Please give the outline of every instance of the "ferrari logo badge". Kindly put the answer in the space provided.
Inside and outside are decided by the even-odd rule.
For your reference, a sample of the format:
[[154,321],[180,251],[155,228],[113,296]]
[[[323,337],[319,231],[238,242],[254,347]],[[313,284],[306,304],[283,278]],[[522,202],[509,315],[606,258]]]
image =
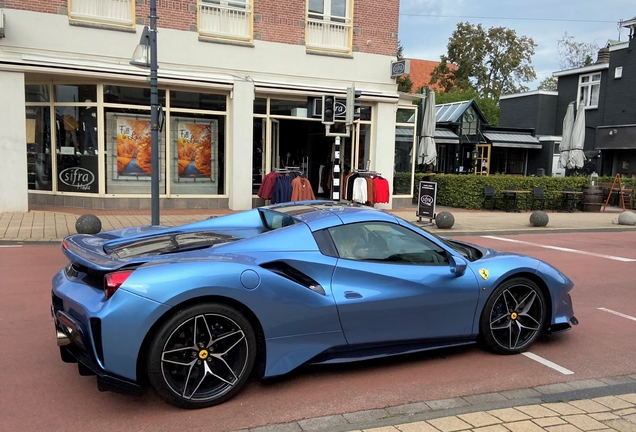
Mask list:
[[485,280],[488,280],[489,276],[489,273],[487,269],[483,268],[479,269],[479,271],[480,276]]
[[208,356],[208,351],[206,350],[201,350],[199,353],[199,358],[202,359],[206,359]]

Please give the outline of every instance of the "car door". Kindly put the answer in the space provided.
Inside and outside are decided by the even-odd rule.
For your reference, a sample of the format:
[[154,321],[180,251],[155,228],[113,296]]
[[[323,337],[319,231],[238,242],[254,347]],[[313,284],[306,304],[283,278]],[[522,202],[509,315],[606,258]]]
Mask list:
[[390,222],[366,222],[342,225],[328,229],[339,256],[332,280],[332,288],[346,340],[351,344],[436,338],[460,337],[470,335],[479,293],[478,281],[474,273],[469,269],[460,277],[450,273],[449,252],[431,240],[405,227]]

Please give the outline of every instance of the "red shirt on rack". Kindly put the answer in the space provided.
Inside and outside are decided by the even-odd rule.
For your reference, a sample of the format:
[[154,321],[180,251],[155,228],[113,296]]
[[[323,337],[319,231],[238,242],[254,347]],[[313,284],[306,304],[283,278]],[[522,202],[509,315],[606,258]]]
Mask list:
[[381,177],[375,177],[373,181],[374,181],[375,191],[375,203],[389,203],[389,188],[388,181]]

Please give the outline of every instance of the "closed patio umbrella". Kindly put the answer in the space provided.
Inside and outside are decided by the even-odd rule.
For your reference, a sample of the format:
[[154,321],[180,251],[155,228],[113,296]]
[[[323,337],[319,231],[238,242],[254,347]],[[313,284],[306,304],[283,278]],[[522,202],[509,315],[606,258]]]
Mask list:
[[422,119],[421,136],[419,145],[418,162],[427,165],[435,165],[437,158],[436,146],[434,140],[434,136],[436,123],[435,114],[435,93],[433,90],[429,90],[427,95],[424,114]]
[[570,169],[578,169],[582,168],[585,162],[585,156],[583,151],[585,139],[585,104],[581,102],[577,110],[576,119],[573,126],[570,144],[569,159],[567,167]]
[[569,153],[571,146],[571,141],[572,131],[574,123],[574,102],[571,102],[568,106],[563,120],[562,137],[561,142],[559,146],[560,153],[559,164],[559,168],[566,168],[569,162]]

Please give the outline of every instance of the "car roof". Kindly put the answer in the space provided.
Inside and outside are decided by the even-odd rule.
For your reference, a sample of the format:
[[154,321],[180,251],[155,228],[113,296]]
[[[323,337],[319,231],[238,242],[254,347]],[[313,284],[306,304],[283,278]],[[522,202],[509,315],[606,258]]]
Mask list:
[[358,204],[346,204],[327,200],[321,201],[303,201],[273,205],[264,208],[287,214],[307,224],[313,231],[340,224],[368,221],[384,221],[397,223],[396,217],[391,214],[375,208]]

